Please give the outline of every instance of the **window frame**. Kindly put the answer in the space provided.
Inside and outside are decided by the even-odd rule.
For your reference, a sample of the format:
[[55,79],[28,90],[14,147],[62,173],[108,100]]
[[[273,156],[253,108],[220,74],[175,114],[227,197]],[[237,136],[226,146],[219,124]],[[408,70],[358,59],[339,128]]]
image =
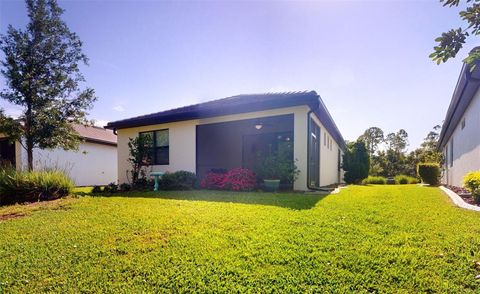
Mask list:
[[[152,133],[152,145],[151,149],[152,163],[148,164],[150,165],[169,165],[170,163],[170,135],[169,128],[164,128],[166,129],[159,129],[140,132],[139,131],[139,136],[143,134],[150,133]],[[167,131],[168,139],[168,145],[166,146],[156,146],[157,140],[157,138],[156,133],[162,131]],[[167,160],[165,162],[161,162],[161,163],[158,161],[157,152],[158,149],[165,149],[163,148],[167,148],[168,152]]]

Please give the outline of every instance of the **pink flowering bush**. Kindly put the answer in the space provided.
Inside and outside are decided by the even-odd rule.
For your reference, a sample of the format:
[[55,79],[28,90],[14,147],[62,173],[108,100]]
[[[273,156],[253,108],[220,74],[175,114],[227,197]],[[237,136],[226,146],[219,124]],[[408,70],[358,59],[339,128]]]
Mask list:
[[251,170],[242,168],[235,168],[225,173],[217,173],[211,172],[207,174],[205,178],[201,182],[201,187],[208,189],[226,190],[239,191],[250,191],[254,189],[256,185],[256,176]]

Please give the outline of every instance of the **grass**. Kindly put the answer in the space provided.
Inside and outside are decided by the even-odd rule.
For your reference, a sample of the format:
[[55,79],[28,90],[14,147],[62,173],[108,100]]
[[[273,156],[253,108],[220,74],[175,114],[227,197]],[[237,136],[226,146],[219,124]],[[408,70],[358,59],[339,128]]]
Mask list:
[[320,195],[210,192],[202,191],[146,193],[130,193],[128,197],[87,197],[58,200],[46,207],[28,212],[30,206],[15,206],[0,208],[0,215],[27,210],[26,216],[0,222],[0,292],[172,292],[393,292],[398,293],[421,292],[478,292],[480,283],[474,277],[480,273],[480,229],[477,224],[480,214],[454,207],[438,188],[404,185],[400,186],[350,186],[337,195]]

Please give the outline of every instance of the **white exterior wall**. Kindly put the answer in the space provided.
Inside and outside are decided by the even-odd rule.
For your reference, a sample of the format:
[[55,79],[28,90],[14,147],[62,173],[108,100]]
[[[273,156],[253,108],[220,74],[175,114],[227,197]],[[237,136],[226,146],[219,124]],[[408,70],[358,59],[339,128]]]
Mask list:
[[169,129],[169,147],[170,152],[169,165],[153,165],[149,167],[148,171],[165,171],[173,172],[179,170],[196,171],[196,125],[224,122],[256,118],[288,114],[294,114],[294,156],[297,160],[297,165],[300,169],[300,173],[298,178],[294,185],[294,190],[306,190],[307,142],[307,113],[309,108],[305,106],[292,107],[238,114],[221,116],[209,118],[153,125],[132,128],[120,129],[117,132],[118,146],[118,175],[119,183],[130,182],[127,174],[131,167],[127,160],[129,151],[128,148],[128,140],[137,136],[141,132],[165,129]]
[[[443,183],[456,186],[462,186],[465,174],[471,171],[480,170],[480,91],[478,91],[465,112],[464,116],[456,127],[446,146],[450,149],[452,138],[453,140],[453,166],[450,166],[450,151],[448,151],[448,158],[445,162],[442,180]],[[465,120],[465,126],[462,131],[461,125],[464,118]],[[445,147],[443,153],[445,154],[447,147]]]
[[[67,151],[60,149],[43,149],[34,149],[33,155],[34,163],[34,169],[38,170],[48,168],[56,168],[64,171],[70,176],[77,186],[105,185],[117,181],[117,151],[115,146],[88,142],[84,142],[80,144],[78,151],[71,150]],[[17,169],[24,169],[27,165],[27,155],[25,151],[17,141],[16,153],[17,163]]]
[[[311,116],[316,123],[320,128],[320,169],[319,173],[320,177],[320,186],[326,186],[339,183],[339,177],[341,182],[343,182],[343,173],[338,171],[338,151],[340,150],[342,157],[343,153],[338,144],[317,117],[315,113],[311,113]],[[328,138],[326,142],[324,137],[329,138],[332,142],[332,146],[330,149],[328,145]]]

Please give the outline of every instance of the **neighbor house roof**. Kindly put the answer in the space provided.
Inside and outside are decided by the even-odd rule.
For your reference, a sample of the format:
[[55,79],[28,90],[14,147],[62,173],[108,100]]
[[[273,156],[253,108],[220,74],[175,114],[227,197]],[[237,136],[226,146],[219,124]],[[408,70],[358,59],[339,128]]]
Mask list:
[[479,66],[476,66],[472,72],[470,65],[464,64],[463,66],[458,80],[447,112],[442,128],[439,140],[438,147],[439,150],[443,149],[463,117],[465,112],[473,99],[480,86],[480,71]]
[[111,129],[118,129],[173,122],[234,114],[303,105],[309,106],[311,110],[315,112],[325,127],[336,141],[343,149],[345,146],[345,142],[341,134],[319,95],[314,91],[300,92],[274,93],[239,95],[197,104],[149,114],[108,123],[106,128]]
[[115,146],[117,145],[117,136],[110,130],[105,129],[100,127],[79,125],[73,125],[76,132],[87,142],[103,144]]

